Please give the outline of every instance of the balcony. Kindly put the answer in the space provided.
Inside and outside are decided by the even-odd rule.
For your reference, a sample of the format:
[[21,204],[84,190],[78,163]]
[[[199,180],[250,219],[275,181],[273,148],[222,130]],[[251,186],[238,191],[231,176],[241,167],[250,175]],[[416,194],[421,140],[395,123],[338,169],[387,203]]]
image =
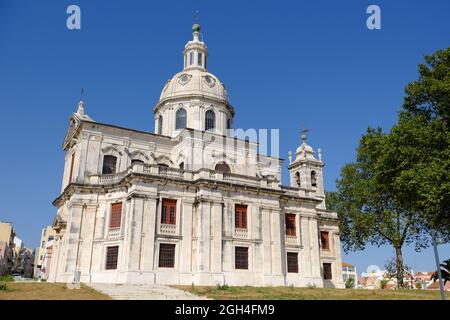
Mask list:
[[108,230],[108,239],[112,239],[119,238],[121,235],[120,228],[112,228]]
[[290,235],[286,235],[285,238],[286,243],[289,244],[298,244],[298,237],[296,236]]
[[98,175],[91,175],[89,178],[89,183],[96,185],[109,185],[118,183],[129,175],[133,173],[161,177],[169,179],[181,180],[190,182],[194,182],[200,180],[220,181],[233,184],[238,184],[262,188],[267,188],[280,190],[280,186],[279,182],[264,178],[231,173],[224,173],[208,169],[201,169],[197,171],[185,170],[165,166],[153,165],[147,165],[140,163],[133,163],[128,170],[116,174]]
[[237,238],[242,239],[248,239],[248,238],[249,232],[248,234],[248,229],[239,228],[235,228],[234,236]]
[[176,225],[174,224],[161,224],[160,227],[160,234],[165,235],[176,235]]

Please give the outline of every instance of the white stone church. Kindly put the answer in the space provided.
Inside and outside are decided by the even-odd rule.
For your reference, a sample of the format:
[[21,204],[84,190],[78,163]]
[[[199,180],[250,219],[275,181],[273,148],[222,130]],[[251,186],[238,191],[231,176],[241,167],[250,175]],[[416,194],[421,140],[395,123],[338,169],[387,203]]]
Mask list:
[[289,154],[290,187],[281,185],[281,159],[258,153],[258,144],[248,139],[235,138],[233,128],[235,110],[229,101],[225,87],[217,77],[207,71],[208,52],[200,33],[200,25],[193,24],[193,39],[186,44],[183,55],[184,69],[165,84],[158,103],[154,106],[155,134],[96,122],[86,114],[83,102],[79,102],[77,112],[72,115],[63,146],[66,154],[61,194],[54,202],[57,212],[53,226],[57,233],[52,253],[49,282],[92,282],[154,284],[209,285],[293,286],[343,287],[338,218],[336,213],[326,210],[321,155],[316,156],[312,147],[306,144],[306,136],[294,155]]

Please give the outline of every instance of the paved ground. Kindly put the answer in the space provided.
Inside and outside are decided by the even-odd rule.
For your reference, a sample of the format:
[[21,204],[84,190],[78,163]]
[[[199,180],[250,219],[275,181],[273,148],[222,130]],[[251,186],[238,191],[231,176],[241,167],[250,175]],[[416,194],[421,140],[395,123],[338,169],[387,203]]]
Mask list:
[[157,284],[153,285],[115,284],[93,283],[95,284],[89,284],[90,287],[105,294],[109,295],[112,299],[119,300],[203,300],[208,298],[198,296],[191,293],[166,286]]

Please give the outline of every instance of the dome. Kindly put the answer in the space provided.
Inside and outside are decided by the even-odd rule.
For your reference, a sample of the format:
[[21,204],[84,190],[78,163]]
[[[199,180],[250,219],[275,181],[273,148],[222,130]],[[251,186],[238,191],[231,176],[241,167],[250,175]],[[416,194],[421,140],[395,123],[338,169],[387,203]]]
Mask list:
[[162,91],[160,97],[160,102],[164,100],[174,98],[192,95],[198,95],[222,101],[227,104],[228,100],[227,93],[224,86],[218,78],[204,69],[185,69],[175,75],[172,79],[167,82]]

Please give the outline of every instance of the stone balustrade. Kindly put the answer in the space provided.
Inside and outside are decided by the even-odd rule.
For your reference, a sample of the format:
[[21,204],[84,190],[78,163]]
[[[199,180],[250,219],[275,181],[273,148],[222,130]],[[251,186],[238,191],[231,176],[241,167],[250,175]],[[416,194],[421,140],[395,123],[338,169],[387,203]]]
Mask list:
[[121,235],[121,231],[120,233],[121,229],[119,228],[110,228],[108,231],[108,239],[109,239],[119,238]]
[[290,235],[286,235],[285,237],[286,243],[293,244],[298,244],[298,241],[300,239],[296,236]]
[[175,235],[176,233],[176,225],[174,224],[161,224],[160,227],[160,234],[171,235]]
[[248,229],[240,228],[235,228],[235,230],[234,234],[236,238],[244,239],[248,239],[249,234]]
[[116,183],[123,179],[128,173],[137,173],[147,175],[152,175],[174,179],[194,182],[197,180],[202,179],[218,181],[223,181],[229,183],[233,183],[265,188],[280,189],[280,184],[264,178],[243,175],[231,173],[224,173],[208,169],[201,169],[197,171],[183,170],[181,169],[155,165],[145,165],[141,163],[134,163],[128,170],[116,174],[96,175],[89,176],[89,182],[92,184],[106,185]]

